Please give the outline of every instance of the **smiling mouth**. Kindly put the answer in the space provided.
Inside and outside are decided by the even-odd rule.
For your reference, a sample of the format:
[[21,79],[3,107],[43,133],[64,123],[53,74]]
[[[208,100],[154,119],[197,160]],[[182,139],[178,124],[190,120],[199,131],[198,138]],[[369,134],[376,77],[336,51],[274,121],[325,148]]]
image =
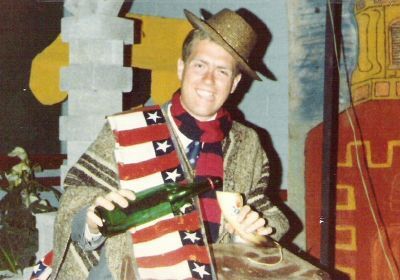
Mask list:
[[197,94],[202,98],[206,100],[211,101],[214,99],[214,94],[212,92],[204,90],[196,90]]

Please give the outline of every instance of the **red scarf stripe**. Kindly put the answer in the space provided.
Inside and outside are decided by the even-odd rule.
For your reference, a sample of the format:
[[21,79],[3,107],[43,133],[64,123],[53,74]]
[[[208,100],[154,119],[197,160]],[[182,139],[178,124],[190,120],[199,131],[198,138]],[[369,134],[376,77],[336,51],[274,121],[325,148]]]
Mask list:
[[182,121],[175,117],[177,116],[173,115],[174,121],[178,128],[181,126],[182,122]]
[[201,198],[200,201],[200,205],[202,212],[203,216],[203,220],[205,221],[219,224],[221,221],[221,212],[219,209],[219,205],[216,199],[210,198]]
[[120,146],[129,146],[143,143],[152,141],[156,141],[163,140],[170,137],[170,133],[166,124],[158,124],[132,130],[114,131],[114,134]]
[[196,166],[196,176],[209,177],[222,177],[221,170],[221,166],[223,166],[223,158],[218,155],[210,153],[200,153],[200,155],[197,161]]
[[210,261],[207,249],[205,246],[190,245],[186,245],[174,251],[159,255],[146,257],[140,257],[136,259],[137,265],[142,268],[153,268],[157,267],[170,266],[181,262],[187,260],[203,263],[201,264],[210,264]]
[[225,136],[223,131],[221,128],[221,122],[219,121],[219,115],[221,115],[220,117],[223,117],[221,112],[217,113],[217,117],[216,121],[206,122],[197,122],[197,124],[200,129],[201,130],[206,132],[202,134],[202,135],[200,139],[201,142],[209,143],[218,142],[223,140]]
[[136,244],[141,242],[145,242],[175,231],[197,231],[200,227],[199,218],[198,216],[199,214],[196,210],[190,213],[182,216],[177,216],[173,218],[166,220],[161,221],[150,227],[145,228],[138,231],[132,234],[132,241]]
[[171,153],[164,155],[159,156],[155,158],[145,161],[137,163],[129,164],[124,164],[118,163],[119,175],[121,180],[130,180],[146,176],[154,173],[159,172],[170,169],[175,168],[180,165],[180,163],[176,151],[172,151]]

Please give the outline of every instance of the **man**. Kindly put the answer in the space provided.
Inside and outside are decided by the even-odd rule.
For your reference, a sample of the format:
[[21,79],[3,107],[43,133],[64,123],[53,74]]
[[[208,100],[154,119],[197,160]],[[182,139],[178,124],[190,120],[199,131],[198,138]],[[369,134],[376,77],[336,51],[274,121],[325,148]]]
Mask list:
[[[244,195],[246,205],[241,208],[237,219],[245,232],[257,235],[269,235],[278,240],[288,229],[287,219],[268,199],[265,195],[269,174],[269,162],[254,131],[238,123],[230,121],[229,113],[222,107],[229,96],[234,92],[242,76],[242,72],[255,79],[260,79],[248,64],[247,60],[256,41],[256,33],[237,13],[224,9],[206,21],[201,20],[185,9],[185,15],[194,27],[185,40],[181,58],[178,62],[177,72],[181,83],[181,89],[173,95],[172,100],[161,108],[154,107],[122,113],[111,117],[95,141],[67,175],[64,184],[66,191],[62,198],[55,228],[53,277],[60,279],[115,279],[119,277],[130,279],[129,273],[138,276],[138,271],[132,272],[132,266],[140,265],[137,254],[140,250],[135,228],[106,239],[99,231],[103,221],[93,211],[98,206],[111,210],[117,205],[123,208],[135,199],[135,191],[144,186],[157,185],[158,180],[200,180],[206,177],[223,177],[223,191],[234,191]],[[208,243],[243,241],[231,225],[222,219],[221,212],[215,198],[215,189],[200,196],[200,206]],[[145,270],[152,266],[152,262],[139,273],[139,277],[174,279],[196,276],[178,276],[182,269],[168,270],[163,268],[163,276],[152,274],[154,270]],[[193,269],[201,279],[212,273],[195,263]],[[158,234],[164,228],[158,227],[152,234]],[[158,170],[161,165],[169,165],[165,170]],[[148,143],[155,144],[146,151]],[[69,245],[69,235],[73,241]],[[161,130],[164,134],[158,138]],[[150,252],[141,252],[146,256]],[[191,235],[194,240],[199,238]]]

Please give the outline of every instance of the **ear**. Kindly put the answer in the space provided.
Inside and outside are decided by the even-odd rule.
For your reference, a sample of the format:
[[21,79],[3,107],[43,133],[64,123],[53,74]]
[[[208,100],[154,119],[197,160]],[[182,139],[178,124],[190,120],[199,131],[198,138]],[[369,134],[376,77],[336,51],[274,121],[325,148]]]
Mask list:
[[181,82],[182,81],[183,73],[185,65],[182,59],[180,57],[177,62],[177,72],[178,78]]
[[235,91],[238,84],[241,79],[242,75],[241,73],[240,73],[236,75],[233,81],[233,82],[230,94],[231,94]]

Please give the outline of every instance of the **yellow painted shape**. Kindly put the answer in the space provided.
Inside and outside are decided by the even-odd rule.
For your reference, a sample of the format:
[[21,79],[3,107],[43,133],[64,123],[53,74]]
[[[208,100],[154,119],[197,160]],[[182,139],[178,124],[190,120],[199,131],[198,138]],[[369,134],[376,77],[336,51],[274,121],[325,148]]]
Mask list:
[[335,267],[336,269],[345,273],[348,274],[351,280],[355,280],[356,278],[356,270],[352,267],[343,266],[339,265],[335,265]]
[[346,154],[344,162],[338,162],[338,167],[353,167],[353,160],[354,162],[352,150],[357,146],[364,145],[365,153],[366,153],[367,165],[370,168],[387,168],[391,167],[393,163],[394,149],[400,147],[400,140],[389,140],[387,146],[387,155],[386,162],[376,163],[372,162],[372,154],[370,141],[355,141],[357,142],[352,141],[346,144]]
[[367,37],[368,31],[368,27],[370,20],[371,17],[367,14],[363,14],[358,17],[359,29],[358,36],[359,34],[359,43],[360,47],[359,48],[358,67],[360,72],[366,72],[372,69],[372,62],[369,58],[368,53],[368,43],[372,38]]
[[35,97],[39,102],[45,105],[52,105],[63,101],[67,96],[66,92],[60,90],[60,68],[69,64],[68,44],[61,42],[61,36],[59,35],[53,42],[33,59],[31,67],[29,86]]
[[[352,74],[351,87],[354,102],[359,103],[368,100],[387,99],[385,100],[399,99],[400,97],[397,93],[396,83],[400,80],[400,68],[397,62],[393,63],[392,55],[393,48],[398,48],[392,45],[392,36],[391,29],[394,24],[399,21],[400,7],[400,1],[390,0],[383,0],[379,1],[371,0],[364,0],[362,5],[355,5],[355,12],[358,28],[358,58],[357,65]],[[367,84],[370,85],[368,92],[358,90]],[[383,87],[382,82],[388,83]],[[361,9],[356,7],[364,7]]]
[[340,211],[352,211],[356,210],[355,192],[354,188],[355,187],[351,185],[337,184],[337,189],[346,191],[347,197],[346,204],[338,204],[336,205],[336,209]]
[[383,78],[385,73],[384,74],[385,56],[386,52],[385,47],[384,19],[383,8],[373,8],[375,9],[370,9],[360,14],[356,15],[359,30],[358,34],[359,38],[359,47],[358,66],[353,73],[352,79],[352,83],[356,83],[367,80],[371,78]]
[[335,248],[339,250],[352,251],[357,251],[356,234],[356,230],[355,226],[349,225],[337,225],[336,227],[336,231],[347,232],[351,233],[350,234],[351,239],[349,243],[338,243],[336,240]]
[[177,61],[181,56],[182,43],[187,34],[192,28],[190,24],[186,20],[180,19],[166,18],[133,14],[126,14],[127,17],[142,21],[141,40],[140,44],[134,44],[132,48],[132,66],[144,69],[148,69],[152,71],[151,94],[152,99],[155,104],[162,104],[169,100],[174,92],[180,87],[180,82],[177,76]]

